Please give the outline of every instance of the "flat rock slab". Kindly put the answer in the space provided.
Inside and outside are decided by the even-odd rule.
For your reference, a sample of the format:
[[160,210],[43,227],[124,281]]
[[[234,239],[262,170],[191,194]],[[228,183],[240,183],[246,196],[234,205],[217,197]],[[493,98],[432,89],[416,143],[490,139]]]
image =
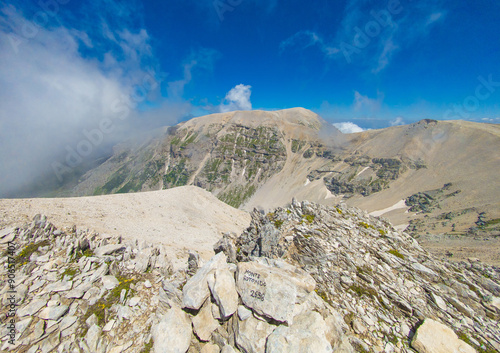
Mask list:
[[40,312],[38,316],[42,319],[47,320],[57,320],[61,317],[68,311],[69,307],[66,305],[61,305],[59,306],[55,306],[47,307]]
[[412,340],[411,345],[417,352],[422,353],[476,353],[476,350],[466,343],[458,338],[452,329],[438,322],[431,319],[425,319],[424,323],[418,328]]
[[213,296],[220,309],[220,313],[223,318],[227,318],[236,312],[238,305],[238,294],[236,288],[234,275],[226,268],[216,270],[215,274],[214,281],[208,281],[209,286]]
[[309,275],[294,268],[289,267],[285,268],[278,268],[255,262],[247,262],[243,263],[238,263],[237,274],[237,290],[244,304],[259,314],[281,322],[292,324],[293,316],[294,306],[297,301],[298,294],[306,294],[312,291],[315,285],[314,279]]

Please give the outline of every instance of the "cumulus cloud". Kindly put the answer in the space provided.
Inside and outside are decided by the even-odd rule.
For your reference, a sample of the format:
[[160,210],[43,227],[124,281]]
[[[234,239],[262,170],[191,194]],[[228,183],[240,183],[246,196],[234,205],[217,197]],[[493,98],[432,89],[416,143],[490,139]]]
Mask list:
[[224,102],[219,106],[220,112],[228,112],[238,110],[252,110],[252,105],[250,100],[251,92],[251,86],[249,85],[239,84],[233,88],[226,94]]
[[338,123],[334,123],[333,126],[334,126],[343,133],[348,134],[352,133],[356,133],[360,132],[365,131],[364,129],[352,122],[342,122]]

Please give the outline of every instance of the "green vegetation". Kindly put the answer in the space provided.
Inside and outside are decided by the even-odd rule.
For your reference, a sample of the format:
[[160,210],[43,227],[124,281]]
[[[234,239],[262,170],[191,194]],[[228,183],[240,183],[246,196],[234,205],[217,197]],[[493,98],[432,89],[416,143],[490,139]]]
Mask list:
[[490,347],[488,347],[485,349],[472,343],[471,341],[465,332],[461,331],[457,333],[457,335],[459,339],[460,339],[476,349],[477,352],[480,353],[493,353],[497,352],[496,350]]
[[130,171],[127,166],[123,166],[114,173],[112,175],[104,185],[95,189],[94,194],[95,195],[107,194],[112,193],[113,190],[117,188],[124,183],[130,172]]
[[304,214],[303,216],[302,214],[302,218],[306,220],[308,223],[312,223],[315,219],[315,215]]
[[358,224],[359,226],[364,228],[367,229],[371,228],[372,229],[376,229],[373,226],[365,222],[359,222]]
[[368,274],[372,273],[372,269],[367,265],[362,265],[364,266],[357,266],[356,268],[358,273],[363,273]]
[[342,210],[340,208],[336,207],[336,211],[340,214],[343,214]]
[[67,267],[64,272],[60,275],[60,279],[64,279],[65,276],[70,276],[71,278],[69,279],[71,279],[75,276],[78,271],[77,269]]
[[381,236],[386,236],[387,234],[387,232],[383,229],[379,228],[378,231],[379,232]]
[[150,353],[153,347],[154,343],[153,339],[151,338],[149,342],[145,344],[144,348],[139,352],[141,353]]
[[79,259],[84,256],[87,257],[91,257],[95,254],[94,253],[90,248],[87,248],[86,250],[82,252],[81,250],[76,252],[74,255],[73,261],[76,262],[78,262]]
[[493,219],[485,222],[484,227],[487,227],[495,225],[500,224],[500,218],[496,219]]
[[246,187],[244,186],[237,186],[233,188],[220,193],[217,197],[222,201],[236,208],[240,207],[243,203],[255,193],[256,189],[255,185],[251,185]]
[[116,277],[119,283],[116,287],[109,292],[107,296],[101,298],[94,304],[88,307],[87,312],[80,318],[81,322],[84,329],[80,336],[84,337],[86,334],[88,329],[86,325],[84,324],[87,319],[94,314],[96,315],[99,327],[103,327],[109,319],[109,309],[115,304],[119,303],[120,297],[122,290],[127,290],[127,296],[131,296],[133,294],[130,288],[132,284],[137,282],[137,279],[124,277],[126,275],[121,274]]
[[168,188],[176,186],[182,186],[187,184],[189,177],[189,173],[185,165],[186,165],[187,158],[182,158],[179,163],[171,168],[168,173],[163,176],[164,186]]
[[50,244],[49,240],[44,240],[36,243],[32,243],[26,246],[15,258],[17,263],[22,265],[28,262],[31,255],[39,249],[40,247],[49,246]]
[[378,294],[373,288],[369,287],[365,287],[355,284],[354,284],[349,287],[350,291],[351,290],[355,293],[360,297],[364,295],[365,295],[371,298],[378,298]]
[[399,252],[399,251],[395,249],[390,249],[392,250],[387,251],[391,254],[399,258],[404,260],[405,259],[404,255]]

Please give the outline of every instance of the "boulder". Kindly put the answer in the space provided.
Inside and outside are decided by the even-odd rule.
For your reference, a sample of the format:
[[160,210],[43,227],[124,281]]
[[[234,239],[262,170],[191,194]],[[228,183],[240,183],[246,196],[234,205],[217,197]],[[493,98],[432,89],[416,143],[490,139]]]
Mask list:
[[235,340],[236,344],[241,351],[247,353],[264,353],[265,351],[267,338],[277,327],[262,320],[257,319],[253,315],[244,321],[235,320],[236,325],[235,334]]
[[333,352],[332,346],[328,341],[326,337],[327,327],[322,317],[319,313],[313,311],[308,313],[299,315],[294,318],[293,324],[288,327],[284,326],[280,326],[268,337],[266,347],[266,353],[279,353],[283,352],[294,353],[329,353]]
[[173,306],[161,319],[161,320],[154,328],[152,333],[154,341],[154,348],[155,352],[184,353],[189,349],[192,333],[190,320],[187,314],[178,307]]
[[207,281],[208,275],[217,269],[222,268],[226,266],[226,256],[222,252],[213,257],[201,268],[197,271],[195,275],[188,280],[183,289],[183,299],[182,303],[184,308],[188,308],[198,310],[209,296],[210,292]]
[[238,295],[233,274],[226,268],[216,270],[215,275],[215,279],[213,282],[209,281],[208,283],[212,294],[220,310],[220,314],[221,314],[223,318],[227,318],[236,312],[238,305]]
[[58,306],[53,306],[47,307],[41,311],[38,315],[41,319],[48,320],[57,320],[64,315],[68,311],[69,307],[66,305],[62,305]]
[[476,353],[476,350],[466,343],[458,338],[454,331],[448,327],[434,320],[427,318],[421,326],[417,330],[411,342],[411,347],[420,353]]
[[272,318],[277,321],[291,324],[293,320],[293,316],[294,306],[297,301],[298,296],[304,297],[314,289],[315,283],[314,279],[308,274],[290,265],[279,268],[256,262],[246,262],[244,263],[238,263],[237,274],[237,290],[244,304],[259,314]]
[[216,330],[219,326],[218,322],[214,318],[212,314],[212,309],[211,304],[209,300],[208,300],[197,315],[192,318],[192,320],[194,331],[198,338],[202,341],[209,341],[211,336],[212,332]]

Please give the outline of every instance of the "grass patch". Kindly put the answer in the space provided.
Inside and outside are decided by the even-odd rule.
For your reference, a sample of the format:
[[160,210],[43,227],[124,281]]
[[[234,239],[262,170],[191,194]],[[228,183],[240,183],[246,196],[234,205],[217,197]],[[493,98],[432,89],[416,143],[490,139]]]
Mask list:
[[368,266],[366,265],[362,265],[364,266],[357,266],[356,268],[358,273],[363,273],[368,274],[372,273],[372,269]]
[[105,296],[101,298],[93,305],[88,307],[87,311],[81,318],[81,323],[84,328],[81,334],[81,338],[85,336],[88,330],[85,321],[94,314],[96,315],[99,327],[103,327],[109,319],[108,314],[110,308],[115,304],[119,303],[121,291],[124,289],[127,291],[127,297],[133,295],[133,291],[129,288],[133,283],[135,284],[138,280],[134,278],[128,278],[123,275],[115,276],[120,283]]
[[493,353],[497,352],[496,350],[490,347],[488,347],[485,349],[472,343],[471,341],[465,332],[461,331],[457,333],[458,338],[463,341],[470,345],[470,346],[475,348],[478,353]]
[[387,251],[391,254],[399,258],[404,260],[405,259],[404,255],[399,252],[399,251],[395,249],[390,249],[392,250]]
[[373,298],[377,298],[378,296],[378,294],[375,289],[371,288],[367,288],[362,286],[356,285],[358,284],[354,284],[349,287],[350,291],[351,290],[355,293],[360,297],[364,296],[363,295]]
[[74,262],[78,262],[81,257],[90,257],[94,256],[94,251],[89,248],[86,249],[86,250],[82,252],[81,250],[76,252],[73,260]]
[[154,343],[153,339],[151,338],[149,342],[145,344],[143,348],[140,352],[141,353],[150,353],[153,347]]
[[305,214],[307,215],[302,215],[302,218],[306,220],[308,223],[312,223],[315,219],[315,216],[313,215]]
[[69,279],[71,279],[75,276],[78,271],[77,269],[70,268],[66,268],[64,272],[60,275],[60,278],[61,280],[64,279],[65,276],[70,276],[71,278]]
[[32,243],[26,246],[16,257],[16,263],[18,263],[22,265],[28,263],[29,259],[33,253],[37,252],[40,247],[49,246],[50,244],[49,240],[44,240],[36,243]]
[[383,229],[379,228],[381,229],[378,229],[378,232],[381,234],[379,235],[386,236],[387,234],[387,232]]

